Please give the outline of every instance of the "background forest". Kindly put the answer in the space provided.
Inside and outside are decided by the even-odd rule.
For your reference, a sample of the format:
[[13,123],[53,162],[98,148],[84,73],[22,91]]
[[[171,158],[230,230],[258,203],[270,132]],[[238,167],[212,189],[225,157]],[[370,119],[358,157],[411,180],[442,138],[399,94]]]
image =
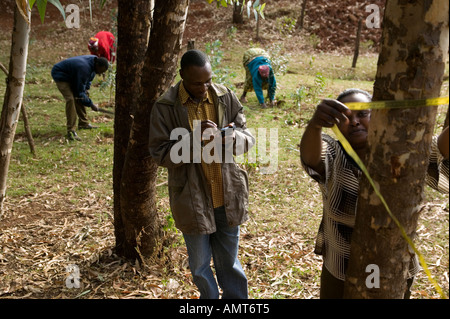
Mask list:
[[[55,63],[72,56],[88,54],[87,43],[89,37],[102,30],[117,31],[117,1],[110,1],[102,8],[94,2],[91,21],[88,0],[73,0],[80,8],[80,29],[67,28],[58,10],[50,5],[42,24],[36,9],[33,13],[24,101],[35,145],[35,154],[31,153],[22,120],[18,126],[13,147],[4,212],[0,220],[0,298],[199,298],[187,264],[187,254],[181,233],[174,227],[169,208],[165,168],[158,169],[158,212],[165,228],[158,255],[145,263],[120,258],[114,254],[113,198],[112,177],[114,137],[114,120],[112,116],[88,111],[89,118],[100,129],[79,132],[82,142],[70,143],[65,139],[64,102],[51,78],[50,71]],[[242,226],[240,258],[249,280],[249,298],[318,298],[321,260],[313,251],[322,209],[321,195],[317,186],[300,166],[298,143],[319,99],[336,96],[346,88],[357,87],[372,92],[377,65],[381,29],[368,29],[363,25],[357,65],[352,69],[353,55],[359,17],[367,17],[362,1],[308,1],[302,29],[298,27],[302,1],[279,0],[268,1],[257,31],[257,21],[244,17],[243,24],[232,24],[233,8],[217,8],[203,0],[191,0],[183,44],[184,50],[189,40],[210,55],[217,81],[233,88],[238,96],[242,93],[245,74],[242,64],[243,51],[251,47],[263,47],[271,53],[277,69],[277,107],[261,110],[254,94],[248,93],[249,101],[244,107],[249,127],[262,134],[257,128],[278,129],[278,168],[273,174],[261,174],[261,167],[268,165],[263,161],[242,164],[249,172],[250,194],[250,220]],[[424,256],[433,276],[448,296],[449,290],[449,197],[427,188],[415,243]],[[2,0],[3,5],[0,14],[0,62],[7,67],[9,60],[14,0]],[[90,96],[104,108],[112,110],[114,106],[114,69],[104,77],[96,77]],[[412,298],[440,298],[437,292],[422,272],[412,288]],[[69,264],[80,268],[81,288],[68,288],[65,283]],[[438,109],[436,133],[441,131],[448,107]],[[6,75],[0,71],[0,100],[3,100]],[[442,95],[448,95],[448,80],[449,68],[447,63]],[[370,2],[378,5],[383,13],[384,0]]]

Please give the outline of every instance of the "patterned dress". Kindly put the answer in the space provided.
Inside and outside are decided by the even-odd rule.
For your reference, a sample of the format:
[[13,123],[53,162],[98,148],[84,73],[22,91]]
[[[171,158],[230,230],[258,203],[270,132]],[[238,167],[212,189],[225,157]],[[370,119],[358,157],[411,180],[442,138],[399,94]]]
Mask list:
[[[270,60],[270,58],[268,54],[265,50],[258,48],[252,48],[244,52],[243,59],[243,65],[245,69],[246,73],[244,88],[244,91],[247,92],[253,91],[253,85],[252,76],[248,67],[248,64],[256,58],[262,56]],[[263,89],[267,89],[268,85],[267,81],[266,83],[263,83]]]

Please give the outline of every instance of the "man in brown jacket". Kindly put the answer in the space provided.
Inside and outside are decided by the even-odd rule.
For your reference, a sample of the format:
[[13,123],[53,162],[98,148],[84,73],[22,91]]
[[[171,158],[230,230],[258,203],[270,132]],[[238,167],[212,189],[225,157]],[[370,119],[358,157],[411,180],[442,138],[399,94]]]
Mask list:
[[150,120],[149,146],[151,155],[158,164],[167,168],[170,204],[176,225],[182,232],[188,249],[189,263],[194,282],[200,290],[201,298],[219,298],[219,290],[210,266],[211,256],[213,259],[219,284],[223,291],[223,298],[248,298],[247,279],[238,259],[239,235],[239,225],[248,220],[248,180],[247,173],[236,165],[233,156],[243,154],[254,145],[255,139],[247,129],[242,107],[234,93],[224,86],[212,83],[212,69],[208,58],[203,52],[196,50],[189,50],[182,56],[180,73],[182,80],[172,87],[158,99],[153,107]]

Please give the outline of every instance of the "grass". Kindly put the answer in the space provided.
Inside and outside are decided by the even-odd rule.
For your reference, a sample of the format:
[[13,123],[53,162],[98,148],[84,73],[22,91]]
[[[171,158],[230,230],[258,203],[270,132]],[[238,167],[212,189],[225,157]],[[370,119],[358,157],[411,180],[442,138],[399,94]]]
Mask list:
[[[41,56],[42,43],[34,40],[30,46],[30,55],[24,99],[36,145],[36,157],[30,153],[22,123],[18,124],[9,173],[5,216],[0,223],[0,239],[5,246],[0,251],[0,293],[11,297],[64,298],[190,298],[198,296],[186,264],[186,254],[181,233],[176,231],[171,221],[166,186],[167,172],[160,167],[158,174],[158,208],[166,223],[166,246],[159,261],[148,265],[118,259],[111,252],[114,245],[112,176],[113,156],[113,119],[88,110],[88,117],[100,129],[79,131],[82,142],[66,142],[64,103],[49,74],[57,53],[53,51]],[[326,97],[334,97],[345,88],[356,87],[372,91],[378,56],[371,54],[360,55],[357,68],[351,69],[351,56],[312,51],[308,52],[293,52],[289,61],[287,74],[277,76],[279,107],[261,110],[254,94],[249,93],[245,111],[249,127],[255,130],[260,138],[260,128],[265,128],[268,148],[270,130],[276,130],[278,135],[278,159],[276,172],[269,174],[261,174],[262,162],[243,164],[249,170],[250,194],[250,220],[241,227],[241,260],[249,279],[250,298],[317,298],[320,279],[321,258],[313,254],[315,238],[321,217],[321,195],[317,186],[300,166],[298,146],[306,124],[313,113],[316,100]],[[426,188],[426,207],[419,223],[417,246],[424,254],[433,274],[448,295],[449,248],[448,243],[448,195],[443,195]],[[239,97],[244,79],[241,58],[245,47],[236,45],[235,38],[223,43],[224,60],[237,75],[234,81]],[[292,95],[300,86],[314,88],[317,71],[326,79],[322,93],[305,102],[298,108]],[[65,267],[68,263],[75,263],[81,267],[82,287],[76,291],[64,287]],[[437,298],[438,296],[424,274],[420,274],[413,288],[413,298]],[[91,96],[95,102],[108,102],[109,92],[100,92],[97,77],[91,90]],[[8,39],[0,37],[0,62],[8,64]],[[5,91],[4,75],[0,73],[0,101]],[[440,109],[437,123],[442,124],[446,109]],[[28,285],[18,283],[25,277],[29,279]],[[442,89],[448,91],[448,84]]]
[[[99,179],[111,181],[113,134],[112,119],[88,110],[90,119],[100,129],[91,131],[79,131],[79,135],[83,139],[84,143],[69,143],[65,138],[66,131],[65,122],[65,112],[64,103],[55,85],[51,81],[49,66],[32,70],[32,81],[28,80],[24,96],[24,103],[31,121],[32,132],[36,145],[36,157],[30,156],[28,142],[24,133],[24,129],[20,121],[17,129],[13,156],[8,179],[21,186],[17,189],[14,185],[8,186],[8,195],[12,197],[16,195],[32,193],[38,185],[48,185],[50,179],[52,184],[66,183],[67,179],[77,181],[81,178],[95,189],[99,186],[94,182]],[[102,97],[97,87],[92,89],[93,100],[101,101]],[[38,180],[33,181],[37,176]],[[23,174],[24,170],[28,174]]]

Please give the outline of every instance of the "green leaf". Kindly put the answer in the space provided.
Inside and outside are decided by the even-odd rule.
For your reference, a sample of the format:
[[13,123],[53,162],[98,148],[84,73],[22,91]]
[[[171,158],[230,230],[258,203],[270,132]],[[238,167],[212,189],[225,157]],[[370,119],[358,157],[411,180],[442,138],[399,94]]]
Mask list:
[[44,22],[46,9],[47,4],[47,0],[37,0],[36,3],[40,17],[41,21],[42,24]]
[[55,6],[60,12],[65,20],[65,12],[63,7],[60,2],[60,0],[29,0],[30,8],[31,8],[36,4],[40,16],[41,22],[42,23],[44,22],[47,5],[48,2]]
[[261,5],[256,8],[256,9],[263,20],[264,19],[265,19],[263,11],[265,7],[265,3]]
[[32,9],[36,1],[37,0],[29,0],[30,9]]
[[227,7],[227,1],[225,0],[221,0],[221,4],[223,7]]
[[260,11],[259,13],[262,19],[266,19],[265,18],[263,11]]
[[59,0],[48,0],[48,2],[55,6],[60,12],[62,15],[65,21],[66,18],[64,9]]

